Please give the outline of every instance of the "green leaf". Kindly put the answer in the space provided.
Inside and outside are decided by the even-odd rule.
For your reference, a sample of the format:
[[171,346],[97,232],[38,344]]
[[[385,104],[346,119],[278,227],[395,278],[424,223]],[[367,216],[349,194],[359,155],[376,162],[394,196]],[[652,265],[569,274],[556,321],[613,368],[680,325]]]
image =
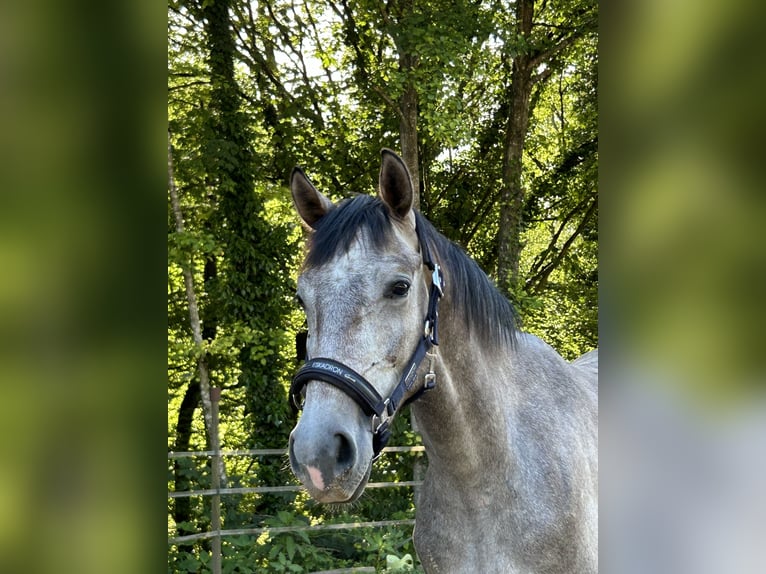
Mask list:
[[296,550],[296,546],[295,542],[293,538],[288,536],[285,540],[285,545],[287,553],[288,558],[292,561],[294,557]]

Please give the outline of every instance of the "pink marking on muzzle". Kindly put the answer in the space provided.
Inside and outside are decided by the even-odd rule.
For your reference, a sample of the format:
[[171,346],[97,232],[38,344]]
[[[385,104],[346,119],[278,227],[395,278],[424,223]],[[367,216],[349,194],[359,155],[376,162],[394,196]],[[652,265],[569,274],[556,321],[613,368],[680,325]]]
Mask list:
[[307,466],[307,470],[311,481],[315,488],[321,491],[323,491],[325,487],[321,472],[319,469],[311,466]]

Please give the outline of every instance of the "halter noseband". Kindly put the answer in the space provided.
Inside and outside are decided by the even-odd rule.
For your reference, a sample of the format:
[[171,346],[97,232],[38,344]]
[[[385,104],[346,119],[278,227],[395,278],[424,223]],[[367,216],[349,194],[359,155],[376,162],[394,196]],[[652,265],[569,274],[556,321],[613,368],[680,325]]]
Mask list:
[[416,232],[422,253],[423,263],[432,273],[432,281],[429,296],[428,308],[424,323],[424,333],[410,359],[398,383],[388,397],[384,399],[373,386],[364,377],[345,365],[332,359],[321,357],[313,358],[306,361],[293,378],[290,390],[291,405],[296,414],[302,407],[302,390],[311,381],[322,381],[338,388],[355,401],[365,414],[371,418],[371,430],[373,434],[373,460],[377,459],[390,437],[390,425],[400,406],[403,407],[417,399],[435,386],[435,376],[432,369],[425,375],[423,386],[403,402],[403,398],[412,388],[416,379],[417,370],[432,347],[438,345],[438,301],[443,296],[444,280],[442,270],[432,259],[427,243],[422,236],[420,227],[416,225]]

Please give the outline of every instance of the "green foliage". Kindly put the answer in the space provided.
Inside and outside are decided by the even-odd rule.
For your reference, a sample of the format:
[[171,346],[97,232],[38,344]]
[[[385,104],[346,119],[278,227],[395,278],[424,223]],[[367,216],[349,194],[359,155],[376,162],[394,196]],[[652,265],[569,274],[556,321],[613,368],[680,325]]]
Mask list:
[[384,572],[394,574],[409,572],[414,572],[414,567],[413,558],[409,553],[400,558],[395,555],[390,554],[386,556],[386,568]]
[[[263,521],[262,526],[267,529],[262,535],[244,535],[228,537],[222,540],[222,572],[308,572],[356,566],[375,567],[378,572],[420,572],[414,558],[411,527],[364,528],[333,530],[306,530],[310,520],[299,514],[282,510]],[[209,572],[210,550],[204,543],[190,548],[172,548],[169,557],[169,570],[176,572]],[[358,514],[344,514],[322,520],[326,524],[343,524],[362,520]],[[412,518],[411,513],[399,513],[392,518]],[[272,533],[269,529],[276,529],[295,528],[288,532],[279,531]]]

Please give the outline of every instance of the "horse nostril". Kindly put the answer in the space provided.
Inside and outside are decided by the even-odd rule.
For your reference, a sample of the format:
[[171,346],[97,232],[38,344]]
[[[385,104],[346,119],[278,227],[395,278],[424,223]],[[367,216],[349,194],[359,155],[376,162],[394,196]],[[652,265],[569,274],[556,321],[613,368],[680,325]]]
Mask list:
[[334,435],[336,450],[336,464],[339,469],[344,469],[353,466],[355,457],[354,448],[350,440],[344,434],[338,433]]

